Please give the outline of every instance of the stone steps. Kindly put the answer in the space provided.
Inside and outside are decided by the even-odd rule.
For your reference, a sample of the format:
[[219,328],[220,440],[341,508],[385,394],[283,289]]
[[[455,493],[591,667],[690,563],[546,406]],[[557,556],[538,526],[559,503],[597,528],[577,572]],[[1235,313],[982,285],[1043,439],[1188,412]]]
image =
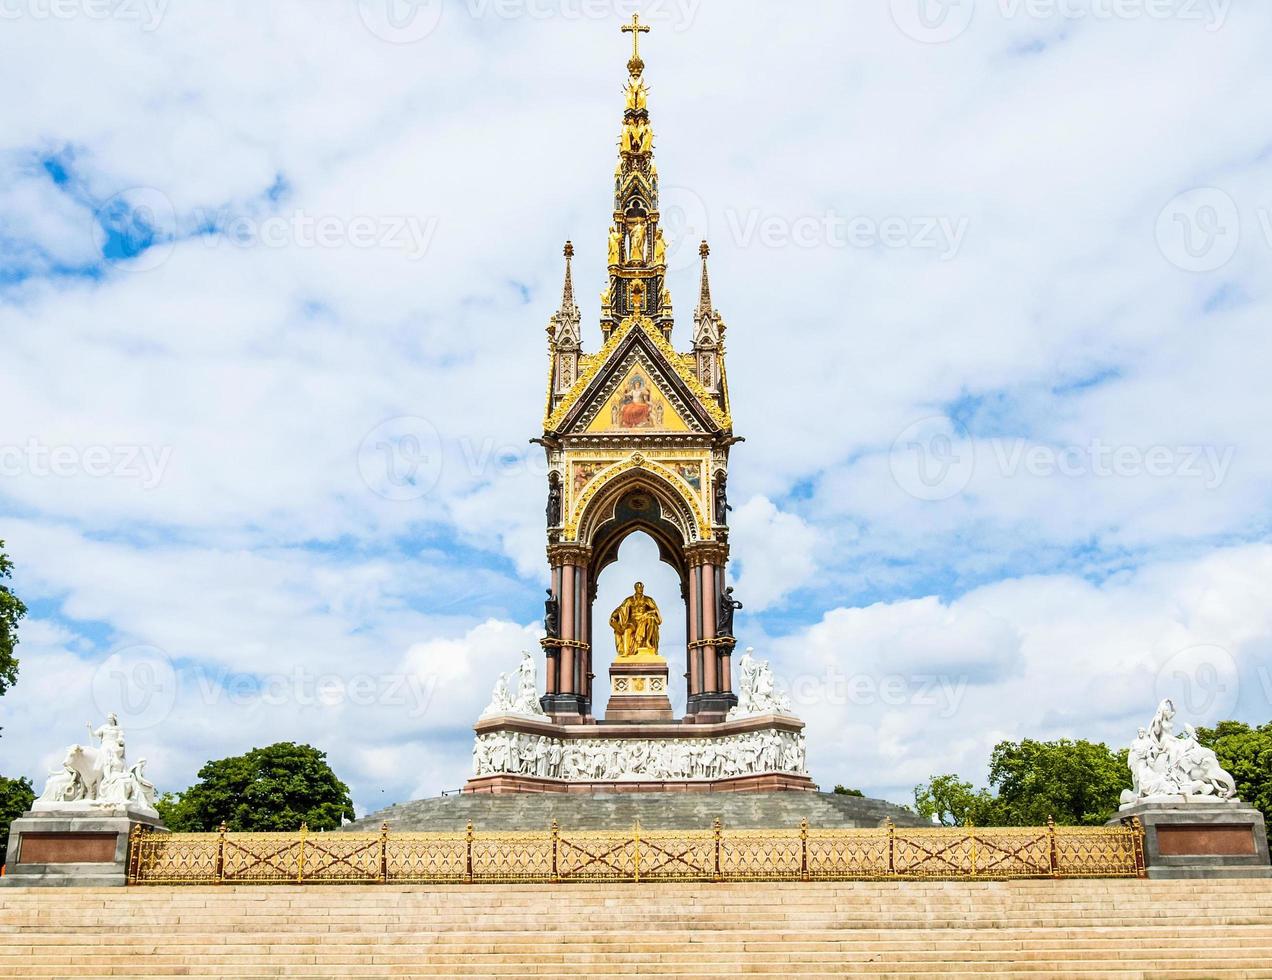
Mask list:
[[637,821],[648,829],[709,829],[716,817],[727,827],[738,829],[796,828],[804,818],[815,828],[877,827],[890,817],[897,826],[925,826],[914,812],[886,801],[815,792],[781,791],[734,793],[644,793],[457,795],[420,800],[394,805],[346,826],[343,831],[375,831],[386,820],[394,831],[463,831],[471,820],[476,829],[488,831],[546,830],[555,818],[562,829],[627,830]]
[[1266,977],[1272,974],[1272,880],[1223,881],[1047,880],[1011,882],[907,882],[666,884],[581,884],[550,886],[214,886],[111,889],[7,889],[0,893],[0,977],[168,977],[279,978],[649,976],[841,976],[850,973],[903,977],[1002,975],[1049,977]]

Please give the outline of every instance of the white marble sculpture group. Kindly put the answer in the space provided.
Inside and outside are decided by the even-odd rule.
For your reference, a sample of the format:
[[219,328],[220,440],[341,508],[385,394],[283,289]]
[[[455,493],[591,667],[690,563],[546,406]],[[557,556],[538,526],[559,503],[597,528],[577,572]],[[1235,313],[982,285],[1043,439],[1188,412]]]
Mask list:
[[771,728],[753,732],[712,738],[566,739],[515,732],[492,732],[476,737],[473,770],[475,776],[503,773],[573,780],[657,780],[717,779],[771,772],[805,774],[805,735]]
[[49,776],[42,794],[31,807],[33,812],[64,811],[74,809],[101,809],[126,808],[158,818],[155,808],[156,788],[144,775],[145,759],[140,759],[130,768],[126,761],[124,735],[115,714],[111,713],[104,724],[95,729],[91,724],[87,726],[91,735],[101,743],[96,747],[76,744],[69,747],[60,769]]
[[776,691],[772,671],[768,661],[760,660],[753,656],[753,648],[747,648],[739,663],[739,681],[738,704],[730,709],[727,715],[728,720],[771,714],[791,714],[789,697]]
[[1120,795],[1122,809],[1144,802],[1177,802],[1182,798],[1190,802],[1212,802],[1236,799],[1236,786],[1233,777],[1220,766],[1215,753],[1199,744],[1194,727],[1186,722],[1180,735],[1174,732],[1175,707],[1171,699],[1165,699],[1160,704],[1149,727],[1140,729],[1129,750],[1128,762],[1134,786]]
[[541,716],[545,714],[540,704],[537,684],[535,663],[529,652],[523,652],[521,664],[515,672],[501,673],[496,680],[492,693],[491,701],[481,714],[481,718],[502,715],[518,715]]

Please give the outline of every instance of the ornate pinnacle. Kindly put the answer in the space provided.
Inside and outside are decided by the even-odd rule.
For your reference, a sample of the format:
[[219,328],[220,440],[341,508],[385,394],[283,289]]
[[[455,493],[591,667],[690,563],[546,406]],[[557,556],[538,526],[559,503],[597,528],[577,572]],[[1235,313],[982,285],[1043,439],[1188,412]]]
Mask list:
[[632,34],[633,44],[632,56],[628,63],[629,73],[634,77],[638,76],[643,72],[644,63],[639,54],[639,34],[648,33],[651,29],[649,25],[640,23],[639,14],[633,13],[632,24],[626,24],[621,27],[622,32]]
[[708,244],[704,239],[700,245],[699,251],[702,261],[702,267],[699,304],[695,315],[700,316],[704,314],[710,315],[713,309],[710,291],[707,262],[707,258],[710,252]]
[[566,313],[575,307],[574,293],[572,279],[571,261],[574,254],[572,242],[567,240],[564,247],[565,267],[565,275],[563,288],[562,311]]

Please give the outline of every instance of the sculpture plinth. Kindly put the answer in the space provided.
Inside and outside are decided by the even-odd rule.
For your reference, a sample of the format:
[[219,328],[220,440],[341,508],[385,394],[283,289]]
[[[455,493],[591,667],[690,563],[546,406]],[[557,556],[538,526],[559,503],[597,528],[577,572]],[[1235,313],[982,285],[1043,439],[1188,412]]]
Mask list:
[[1144,848],[1147,876],[1151,879],[1238,877],[1272,877],[1264,818],[1260,811],[1239,801],[1177,796],[1173,798],[1154,797],[1122,808],[1118,816],[1109,821],[1109,826],[1137,818],[1144,830]]
[[137,827],[160,831],[167,829],[152,809],[110,805],[78,806],[69,805],[61,811],[44,808],[30,811],[12,822],[9,833],[7,868],[0,885],[9,887],[50,886],[95,887],[126,886],[130,836]]
[[638,655],[615,661],[610,667],[610,693],[605,715],[606,722],[671,721],[674,716],[668,694],[669,667],[666,660],[656,655]]
[[806,771],[803,721],[787,715],[765,714],[712,725],[684,725],[677,722],[561,725],[549,719],[519,716],[487,717],[477,723],[473,774],[464,791],[475,793],[795,790],[816,790]]

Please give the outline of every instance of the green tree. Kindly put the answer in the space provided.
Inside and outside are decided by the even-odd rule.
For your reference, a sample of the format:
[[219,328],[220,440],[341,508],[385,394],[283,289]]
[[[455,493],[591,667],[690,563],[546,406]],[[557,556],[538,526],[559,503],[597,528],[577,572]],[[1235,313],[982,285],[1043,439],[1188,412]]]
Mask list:
[[4,694],[16,681],[18,669],[18,661],[13,652],[18,642],[17,633],[19,622],[27,611],[26,607],[2,580],[11,578],[13,564],[4,551],[4,541],[0,539],[0,695]]
[[1047,742],[1026,739],[1018,743],[1007,741],[996,744],[990,760],[989,788],[977,789],[954,774],[933,777],[928,783],[915,788],[915,800],[920,816],[935,817],[943,824],[953,826],[972,824],[983,826],[1039,826],[1053,816],[1057,823],[1069,825],[1101,825],[1117,811],[1120,793],[1130,782],[1125,750],[1116,753],[1102,743],[1064,739]]
[[1201,744],[1214,750],[1221,766],[1233,776],[1237,786],[1237,795],[1244,802],[1259,809],[1268,821],[1272,822],[1272,722],[1256,728],[1242,722],[1222,721],[1213,728],[1197,728],[1198,739]]
[[840,784],[836,784],[832,791],[834,795],[842,795],[856,797],[864,797],[864,794],[861,790],[853,788],[848,788]]
[[176,831],[213,831],[224,821],[230,831],[294,831],[304,822],[312,831],[339,828],[342,817],[351,819],[355,816],[347,785],[340,781],[327,763],[325,753],[310,746],[283,742],[251,750],[245,755],[210,761],[198,771],[199,782],[179,794],[165,794],[157,807],[169,829]]
[[34,801],[35,796],[31,782],[26,778],[12,779],[0,776],[0,866],[4,865],[6,860],[9,829],[11,822],[28,810]]
[[[0,539],[0,695],[4,694],[17,681],[18,661],[13,652],[19,640],[17,635],[19,622],[27,612],[26,607],[4,582],[12,576],[12,562],[4,551],[4,541]],[[0,866],[5,862],[10,822],[29,808],[35,797],[30,781],[24,778],[12,779],[0,776]]]
[[929,820],[935,818],[942,826],[986,826],[1002,823],[997,815],[997,801],[987,789],[975,790],[970,782],[963,781],[955,774],[932,776],[928,783],[915,787],[916,809],[920,816]]
[[1026,739],[1018,743],[1002,742],[995,746],[990,762],[989,781],[996,790],[1004,825],[1040,826],[1052,815],[1057,823],[1069,825],[1102,825],[1118,811],[1120,793],[1131,785],[1125,750],[1116,753],[1102,743],[1064,739],[1048,742]]

